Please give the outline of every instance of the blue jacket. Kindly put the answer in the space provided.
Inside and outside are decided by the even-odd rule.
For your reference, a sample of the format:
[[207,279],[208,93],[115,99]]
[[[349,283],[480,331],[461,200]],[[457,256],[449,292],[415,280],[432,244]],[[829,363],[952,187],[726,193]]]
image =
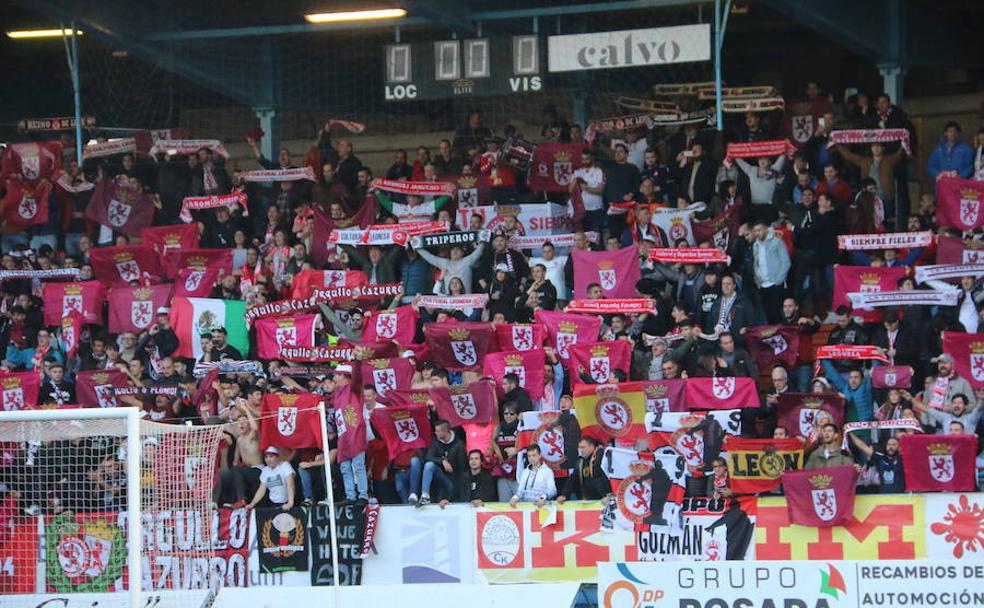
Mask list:
[[974,164],[974,151],[972,147],[959,140],[948,149],[945,135],[933,150],[928,163],[928,172],[931,177],[935,178],[945,171],[956,171],[960,178],[967,179],[972,177]]
[[[852,389],[837,370],[829,359],[823,359],[822,364],[826,377],[833,385],[836,390],[845,396],[845,421],[849,422],[862,421],[869,421],[874,419],[874,399],[871,379],[866,377],[857,389]],[[856,412],[856,419],[852,420],[846,414],[852,403]]]

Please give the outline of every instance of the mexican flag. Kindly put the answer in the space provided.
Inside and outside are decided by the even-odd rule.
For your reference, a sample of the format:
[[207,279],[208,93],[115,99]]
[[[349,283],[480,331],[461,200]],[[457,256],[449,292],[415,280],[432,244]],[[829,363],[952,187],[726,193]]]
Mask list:
[[244,316],[247,303],[240,300],[227,300],[204,298],[173,297],[170,315],[170,324],[179,339],[179,347],[174,355],[184,357],[192,357],[197,360],[203,356],[200,338],[201,334],[223,326],[226,330],[228,335],[228,343],[239,350],[245,356],[249,349],[248,332]]

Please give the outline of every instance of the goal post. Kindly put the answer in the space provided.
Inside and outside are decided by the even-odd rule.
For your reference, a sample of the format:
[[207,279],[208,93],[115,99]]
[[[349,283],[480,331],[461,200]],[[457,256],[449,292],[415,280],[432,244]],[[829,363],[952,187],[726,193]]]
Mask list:
[[110,608],[142,608],[151,593],[159,608],[203,608],[213,602],[223,579],[213,560],[214,515],[211,503],[222,427],[161,424],[143,420],[137,407],[98,409],[29,410],[0,413],[0,560],[5,557],[11,565],[0,573],[0,605],[12,608],[33,607],[52,597],[75,593],[82,603]]

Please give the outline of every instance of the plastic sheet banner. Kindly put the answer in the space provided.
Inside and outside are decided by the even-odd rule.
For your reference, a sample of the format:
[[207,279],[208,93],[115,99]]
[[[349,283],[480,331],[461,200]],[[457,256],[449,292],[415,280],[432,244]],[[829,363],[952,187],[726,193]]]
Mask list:
[[926,555],[925,499],[923,495],[857,495],[853,517],[843,526],[817,528],[795,525],[789,522],[786,500],[778,497],[759,498],[755,535],[755,555],[757,560],[833,560],[924,559]]
[[939,560],[909,561],[825,561],[821,563],[756,563],[754,568],[740,562],[675,564],[633,563],[599,563],[598,605],[604,608],[637,608],[641,606],[678,606],[682,608],[751,607],[770,606],[827,608],[865,606],[984,606],[984,590],[979,583],[984,573],[984,565]]
[[526,504],[512,508],[505,504],[490,505],[476,511],[475,539],[479,579],[489,583],[551,582],[591,582],[597,579],[597,563],[607,561],[637,561],[635,532],[627,530],[601,531],[601,502],[592,502],[552,504],[538,510],[534,505]]

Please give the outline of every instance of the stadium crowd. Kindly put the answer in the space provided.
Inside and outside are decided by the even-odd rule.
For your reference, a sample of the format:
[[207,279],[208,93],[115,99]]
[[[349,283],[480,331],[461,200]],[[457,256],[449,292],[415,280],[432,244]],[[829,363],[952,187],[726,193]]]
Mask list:
[[[976,333],[984,316],[984,289],[979,276],[959,279],[957,306],[915,305],[864,311],[833,305],[835,265],[905,267],[898,289],[915,289],[914,267],[935,263],[936,243],[904,250],[841,250],[839,235],[932,231],[936,237],[980,238],[936,223],[933,190],[908,200],[916,143],[909,118],[885,95],[857,96],[837,105],[811,83],[805,101],[820,108],[810,136],[794,151],[759,157],[727,157],[728,145],[787,139],[783,111],[729,114],[723,131],[694,123],[671,128],[641,126],[585,137],[585,125],[572,124],[548,107],[536,142],[582,143],[580,167],[572,172],[568,194],[530,191],[522,164],[511,163],[507,144],[520,139],[512,126],[488,125],[473,111],[451,138],[396,152],[391,166],[370,168],[361,162],[352,141],[324,128],[309,151],[280,149],[275,160],[262,156],[255,132],[247,138],[260,167],[274,172],[311,166],[314,179],[242,182],[218,152],[205,146],[195,153],[99,156],[78,164],[67,134],[62,178],[53,184],[45,222],[26,229],[8,225],[0,239],[2,271],[77,269],[79,282],[97,278],[94,252],[141,241],[93,221],[86,211],[96,183],[122,180],[154,202],[153,226],[182,225],[183,199],[246,192],[247,203],[191,211],[199,236],[192,247],[232,250],[232,272],[218,278],[208,297],[256,306],[291,298],[292,282],[304,270],[357,270],[369,284],[402,284],[391,305],[410,305],[420,315],[412,345],[423,344],[424,328],[477,320],[499,324],[534,323],[540,311],[563,311],[574,298],[576,268],[571,251],[637,249],[640,274],[634,296],[652,301],[654,313],[603,313],[597,341],[625,341],[631,346],[631,365],[609,371],[608,382],[743,376],[757,381],[761,406],[743,410],[742,436],[798,439],[807,447],[806,468],[856,463],[865,492],[899,492],[905,489],[897,435],[918,430],[906,427],[847,434],[820,415],[808,433],[779,424],[777,403],[784,392],[841,393],[846,403],[845,423],[912,419],[923,433],[984,435],[984,391],[956,373],[953,356],[943,352],[942,332]],[[486,449],[472,449],[472,430],[439,419],[432,406],[430,446],[390,456],[369,415],[382,405],[377,387],[359,379],[359,361],[343,361],[328,367],[260,357],[255,329],[249,333],[249,351],[237,349],[223,326],[197,336],[199,359],[182,356],[170,305],[158,306],[145,332],[109,333],[104,318],[84,322],[76,353],[67,354],[62,326],[46,323],[39,281],[16,277],[1,282],[3,372],[34,371],[42,376],[37,408],[79,404],[74,378],[81,372],[118,368],[131,387],[177,387],[118,398],[159,422],[225,425],[215,503],[289,507],[325,499],[323,451],[262,444],[262,402],[267,394],[312,393],[331,401],[341,391],[355,392],[365,407],[366,451],[338,462],[336,426],[328,429],[338,499],[388,503],[505,502],[603,498],[612,491],[601,458],[604,446],[578,429],[586,423],[573,415],[574,385],[598,382],[561,360],[555,344],[545,344],[544,397],[533,398],[514,372],[497,380],[498,397]],[[510,246],[518,223],[508,216],[486,238],[427,249],[412,244],[330,244],[323,265],[314,261],[316,209],[343,228],[367,212],[373,225],[445,220],[452,231],[485,229],[485,217],[454,213],[462,202],[454,197],[372,188],[376,175],[387,180],[428,184],[459,175],[491,176],[483,205],[555,201],[576,214],[571,245]],[[90,496],[83,508],[111,507],[121,502],[126,478],[114,447],[76,440],[46,444],[4,444],[0,466],[0,505],[15,512],[58,512],[68,496]],[[694,221],[734,216],[735,231],[694,245],[720,249],[730,257],[707,264],[653,261],[651,249],[687,247],[650,220],[653,210],[689,208]],[[965,144],[960,125],[951,122],[926,154],[928,174],[984,180],[984,128]],[[557,467],[547,467],[536,443],[516,453],[523,412],[560,411],[555,420],[576,450]],[[771,323],[798,327],[801,345],[795,364],[761,369],[750,352],[748,329]],[[874,386],[872,360],[816,358],[817,346],[871,344],[886,363],[913,368],[909,383],[892,388]],[[445,370],[419,348],[401,343],[398,355],[414,366],[410,389],[470,385],[483,374]],[[316,345],[362,340],[369,309],[322,306]],[[686,489],[693,495],[730,496],[727,462],[716,457]],[[902,129],[910,131],[909,142],[831,143],[829,134],[838,129]],[[488,295],[485,306],[443,309],[419,305],[419,295]],[[219,376],[194,374],[214,361],[259,360],[261,369],[227,367]],[[73,465],[76,451],[94,460],[83,471]],[[586,299],[602,299],[600,284],[591,284]],[[131,285],[159,282],[140,276]]]

